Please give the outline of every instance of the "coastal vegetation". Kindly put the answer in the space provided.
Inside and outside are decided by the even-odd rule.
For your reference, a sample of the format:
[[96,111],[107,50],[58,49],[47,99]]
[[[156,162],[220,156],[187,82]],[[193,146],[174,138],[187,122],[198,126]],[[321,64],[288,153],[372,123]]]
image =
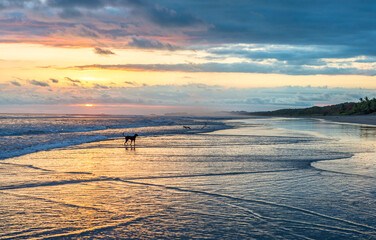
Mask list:
[[312,116],[345,115],[354,115],[371,114],[376,112],[376,98],[369,99],[368,96],[364,98],[360,98],[358,102],[348,102],[332,105],[320,107],[318,106],[300,109],[282,109],[273,111],[257,112],[249,113],[253,115],[268,116]]

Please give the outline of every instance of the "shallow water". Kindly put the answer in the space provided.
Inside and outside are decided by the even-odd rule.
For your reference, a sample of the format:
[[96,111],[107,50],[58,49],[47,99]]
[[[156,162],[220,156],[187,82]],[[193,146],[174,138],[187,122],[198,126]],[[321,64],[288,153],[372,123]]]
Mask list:
[[122,138],[111,137],[106,140],[75,145],[48,151],[43,151],[3,160],[0,165],[0,239],[34,238],[115,239],[123,238],[144,239],[156,238],[169,239],[189,239],[193,238],[228,239],[376,239],[376,184],[374,172],[375,160],[373,128],[367,129],[369,137],[365,138],[359,125],[342,125],[309,119],[273,119],[235,120],[226,123],[236,128],[196,134],[176,133],[163,135],[155,134],[139,137],[136,147],[124,147]]

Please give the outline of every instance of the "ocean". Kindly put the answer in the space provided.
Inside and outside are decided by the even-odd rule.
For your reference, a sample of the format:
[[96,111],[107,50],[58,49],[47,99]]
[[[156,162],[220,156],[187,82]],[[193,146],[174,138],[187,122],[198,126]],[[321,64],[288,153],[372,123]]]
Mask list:
[[[253,118],[161,116],[16,115],[2,114],[0,118],[0,239],[376,239],[376,156],[375,151],[376,127],[352,124],[343,124],[308,118]],[[124,146],[123,132],[128,135],[139,134],[135,146]]]
[[104,140],[122,136],[122,132],[131,135],[136,131],[144,136],[151,135],[157,135],[187,133],[182,126],[187,125],[194,127],[194,131],[189,131],[189,133],[203,132],[223,128],[225,124],[216,120],[222,118],[216,118],[168,116],[125,116],[103,115],[69,115],[23,114],[0,114],[0,159],[12,157],[34,152],[100,140]]

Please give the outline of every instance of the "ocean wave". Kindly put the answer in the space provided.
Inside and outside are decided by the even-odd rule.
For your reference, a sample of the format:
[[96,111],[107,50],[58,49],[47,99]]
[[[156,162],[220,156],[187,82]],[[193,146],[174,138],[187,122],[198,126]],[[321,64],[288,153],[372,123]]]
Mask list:
[[95,131],[107,129],[107,127],[105,126],[101,126],[99,127],[93,127],[89,128],[85,127],[81,128],[63,129],[54,129],[44,130],[36,129],[16,130],[8,131],[4,130],[0,130],[0,136],[15,136],[34,135],[50,134],[55,133],[78,133]]
[[137,117],[109,118],[105,119],[101,118],[96,119],[92,117],[90,118],[80,118],[54,117],[56,118],[48,117],[36,117],[32,118],[28,117],[17,117],[17,121],[13,118],[0,118],[0,136],[13,136],[38,135],[56,133],[75,133],[92,132],[101,130],[112,129],[135,128],[158,126],[172,126],[181,124],[180,119],[164,118],[147,118],[143,117],[135,118]]
[[[62,115],[26,115],[0,115],[0,117],[5,117],[5,119],[0,119],[0,159],[9,158],[39,151],[57,148],[110,138],[122,137],[122,133],[129,135],[136,133],[143,135],[193,134],[227,128],[225,123],[215,118],[162,116],[80,116]],[[183,128],[183,126],[190,126],[189,130]]]
[[96,135],[92,136],[82,136],[74,138],[66,139],[64,140],[66,141],[53,141],[41,144],[34,145],[25,147],[20,146],[18,149],[13,149],[9,151],[4,151],[0,152],[0,159],[4,159],[8,158],[15,157],[40,151],[43,151],[58,148],[66,147],[70,146],[75,145],[107,139],[107,137],[105,136],[99,135]]

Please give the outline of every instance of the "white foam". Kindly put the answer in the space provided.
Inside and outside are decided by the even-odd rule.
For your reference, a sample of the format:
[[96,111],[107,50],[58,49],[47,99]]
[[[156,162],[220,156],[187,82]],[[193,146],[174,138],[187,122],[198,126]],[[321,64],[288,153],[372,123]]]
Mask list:
[[32,146],[17,150],[18,151],[12,150],[14,151],[5,151],[1,153],[0,154],[0,159],[10,158],[40,151],[43,151],[52,149],[65,147],[90,142],[107,139],[107,137],[100,135],[96,135],[94,136],[82,136],[79,138],[67,139],[66,141],[60,142],[62,141],[56,142],[48,143]]

